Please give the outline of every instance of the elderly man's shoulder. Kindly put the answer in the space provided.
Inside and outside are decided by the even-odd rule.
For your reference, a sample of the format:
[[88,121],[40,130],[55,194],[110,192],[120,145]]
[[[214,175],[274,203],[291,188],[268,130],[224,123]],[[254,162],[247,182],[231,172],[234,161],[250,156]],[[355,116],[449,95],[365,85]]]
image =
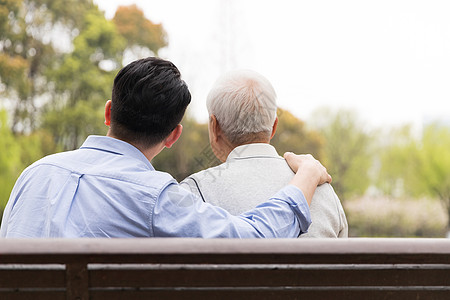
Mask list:
[[214,181],[216,180],[218,176],[222,176],[224,172],[228,170],[230,165],[225,162],[217,166],[211,167],[192,174],[187,177],[181,182],[182,184],[186,183],[190,185],[194,183],[191,181],[202,182]]

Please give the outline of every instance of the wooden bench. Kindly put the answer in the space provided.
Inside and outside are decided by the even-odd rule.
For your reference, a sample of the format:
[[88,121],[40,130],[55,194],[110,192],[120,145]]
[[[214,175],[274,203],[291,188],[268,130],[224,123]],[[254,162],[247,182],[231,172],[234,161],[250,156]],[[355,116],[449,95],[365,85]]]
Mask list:
[[228,239],[213,240],[197,239],[0,239],[0,299],[147,299],[364,299],[450,299],[450,239],[370,239],[356,238],[343,240],[319,239],[286,239],[250,240]]

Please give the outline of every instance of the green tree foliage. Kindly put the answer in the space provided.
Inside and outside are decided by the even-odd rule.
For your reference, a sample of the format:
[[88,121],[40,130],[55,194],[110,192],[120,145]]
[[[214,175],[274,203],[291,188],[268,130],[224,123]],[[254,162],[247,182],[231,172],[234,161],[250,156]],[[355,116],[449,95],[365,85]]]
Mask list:
[[[47,73],[54,84],[52,100],[45,108],[43,127],[52,133],[57,143],[67,150],[78,148],[87,135],[94,134],[104,134],[106,129],[102,122],[103,116],[103,107],[106,100],[110,98],[113,79],[118,70],[122,65],[122,60],[126,49],[134,45],[142,47],[149,47],[156,52],[159,48],[166,45],[165,40],[160,39],[165,36],[161,25],[156,25],[144,17],[143,13],[135,6],[129,7],[120,7],[116,14],[118,20],[128,19],[133,20],[128,27],[115,20],[115,22],[106,20],[96,7],[86,12],[79,28],[81,33],[73,39],[73,51],[64,55],[61,63],[54,64],[52,71]],[[160,36],[155,37],[154,31],[160,31]],[[132,28],[132,31],[125,31],[123,27]],[[141,35],[139,39],[137,32]]]
[[39,130],[30,135],[14,135],[8,124],[7,113],[5,110],[0,110],[0,146],[2,150],[0,154],[0,213],[6,204],[15,181],[22,170],[36,160],[48,154],[53,153],[57,150],[56,146],[53,142],[51,135],[45,131]]
[[[82,30],[74,40],[74,50],[64,56],[61,64],[54,67],[53,71],[48,73],[54,84],[52,100],[46,107],[44,118],[43,127],[52,133],[57,143],[65,149],[76,149],[88,134],[103,134],[106,129],[102,123],[103,109],[106,100],[110,97],[113,79],[117,70],[121,65],[122,54],[125,48],[125,42],[118,33],[114,24],[104,18],[98,10],[93,10],[86,13]],[[107,70],[104,66],[113,66]]]
[[159,49],[167,46],[167,35],[161,24],[155,24],[144,16],[144,12],[135,5],[131,5],[129,6],[119,6],[113,19],[119,32],[127,41],[129,47],[142,47],[147,48],[157,55]]
[[[0,1],[0,27],[5,30],[0,31],[0,43],[2,52],[0,56],[0,79],[4,86],[5,93],[1,97],[3,102],[8,100],[13,112],[12,125],[13,132],[20,133],[34,130],[38,126],[39,104],[46,92],[47,82],[44,74],[58,54],[55,48],[54,36],[58,29],[64,29],[68,32],[75,28],[79,18],[76,16],[83,16],[86,8],[93,7],[92,0],[35,0],[11,1]],[[78,9],[78,15],[71,13],[74,8]],[[7,9],[8,11],[7,17],[4,16]]]
[[0,211],[5,206],[14,183],[20,170],[21,163],[20,152],[21,150],[20,145],[9,128],[6,111],[0,109],[0,146],[2,150],[0,154]]
[[279,108],[277,113],[278,117],[278,124],[276,133],[270,142],[277,150],[280,155],[282,155],[288,151],[300,154],[308,153],[313,155],[317,159],[322,159],[323,155],[322,151],[324,140],[320,133],[316,131],[307,129],[304,122],[297,118],[288,111]]
[[22,2],[21,0],[0,0],[0,33],[5,33],[9,31],[9,19],[12,17],[17,14],[19,8]]
[[[398,194],[397,190],[400,189],[400,195],[415,197],[421,197],[426,196],[440,199],[450,219],[450,128],[437,124],[430,124],[424,128],[423,132],[419,138],[414,138],[409,127],[395,131],[397,139],[383,149],[383,154],[381,157],[380,179],[378,182],[379,187],[386,193],[390,195],[394,195]],[[396,182],[401,182],[400,187],[395,185]]]
[[438,197],[446,209],[449,219],[448,227],[450,230],[450,143],[450,128],[436,124],[433,124],[426,127],[423,134],[421,142],[418,146],[419,160],[417,174],[419,178],[417,185],[422,189],[424,193],[434,197]]
[[[416,147],[416,142],[413,136],[411,125],[406,125],[399,128],[390,129],[387,133],[383,134],[380,143],[378,153],[378,162],[379,168],[375,182],[376,186],[380,189],[383,194],[396,197],[396,198],[405,196],[414,197],[418,195],[417,188],[415,182],[417,181],[414,173],[419,161],[418,153]],[[406,185],[410,188],[405,189]]]
[[313,118],[315,125],[324,138],[324,154],[323,161],[329,172],[333,177],[333,186],[337,194],[344,200],[356,196],[364,194],[370,183],[369,170],[372,164],[373,158],[373,154],[371,150],[372,140],[369,134],[363,130],[363,125],[354,112],[346,110],[341,110],[333,112],[329,110],[323,109],[316,112]]

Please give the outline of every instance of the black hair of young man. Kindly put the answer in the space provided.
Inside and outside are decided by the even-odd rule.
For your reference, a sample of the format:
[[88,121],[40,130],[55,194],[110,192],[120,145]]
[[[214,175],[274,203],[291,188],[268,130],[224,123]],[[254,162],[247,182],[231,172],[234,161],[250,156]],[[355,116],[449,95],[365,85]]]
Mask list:
[[115,137],[130,143],[134,143],[149,147],[161,142],[170,134],[181,121],[187,107],[191,100],[191,95],[186,83],[182,80],[180,72],[172,62],[154,57],[149,57],[132,62],[119,71],[115,78],[112,92],[111,117],[111,131]]

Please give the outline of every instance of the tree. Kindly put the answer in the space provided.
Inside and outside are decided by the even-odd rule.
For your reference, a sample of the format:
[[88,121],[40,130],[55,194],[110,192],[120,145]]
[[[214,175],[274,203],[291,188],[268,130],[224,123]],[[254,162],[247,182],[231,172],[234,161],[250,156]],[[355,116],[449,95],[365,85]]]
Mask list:
[[380,173],[379,177],[384,179],[378,181],[378,184],[385,193],[396,195],[397,190],[396,182],[401,182],[400,193],[408,196],[417,198],[426,196],[440,199],[449,217],[448,231],[450,231],[450,134],[450,128],[436,123],[426,126],[421,134],[419,138],[414,138],[410,127],[400,128],[393,137],[398,137],[384,148],[381,163]]
[[4,110],[0,110],[0,146],[2,150],[0,154],[0,210],[3,210],[7,202],[10,193],[18,174],[20,171],[20,146],[10,129],[7,118],[7,112]]
[[288,111],[279,108],[277,112],[278,118],[279,119],[276,133],[270,142],[277,150],[280,155],[282,155],[288,151],[299,154],[304,153],[312,154],[316,159],[321,159],[323,155],[323,148],[324,140],[320,133],[316,131],[307,129],[305,123],[297,118]]
[[74,49],[71,53],[65,54],[61,64],[55,64],[51,72],[46,73],[53,83],[52,99],[45,108],[46,109],[43,120],[43,127],[53,134],[56,142],[66,150],[78,148],[88,134],[103,134],[106,130],[102,121],[104,104],[111,94],[112,84],[116,71],[121,65],[122,55],[125,48],[125,42],[118,33],[115,26],[111,21],[107,21],[99,11],[95,9],[86,13],[81,32],[73,41]]
[[[52,38],[58,30],[75,34],[74,28],[78,25],[79,15],[83,16],[86,8],[93,7],[92,0],[26,0],[12,1],[8,0],[0,2],[0,43],[2,50],[0,57],[0,79],[4,86],[2,101],[7,101],[12,111],[12,130],[16,133],[33,131],[38,125],[39,105],[46,93],[47,81],[44,74],[53,61],[57,58],[56,43]],[[5,10],[9,11],[6,18]]]
[[[64,55],[61,63],[54,64],[52,71],[47,73],[54,84],[52,100],[45,108],[43,127],[53,134],[57,143],[65,150],[78,148],[87,135],[94,134],[103,134],[106,129],[102,122],[104,102],[111,97],[113,78],[122,64],[125,49],[134,46],[149,47],[156,52],[161,47],[165,46],[164,33],[161,25],[156,25],[144,17],[143,13],[135,6],[119,7],[114,22],[106,20],[96,7],[86,12],[80,28],[80,33],[73,41],[73,51]],[[131,24],[123,24],[119,22],[129,20]],[[161,33],[155,38],[155,32]]]
[[315,125],[324,138],[324,164],[327,168],[333,177],[333,186],[339,196],[344,200],[357,195],[362,195],[368,187],[370,182],[369,170],[372,164],[373,158],[373,154],[371,150],[372,139],[368,133],[364,131],[362,122],[359,120],[354,112],[346,110],[341,110],[334,112],[323,109],[315,112],[313,118]]
[[377,176],[375,179],[375,184],[383,194],[398,197],[406,196],[413,197],[417,194],[415,182],[417,181],[414,174],[419,159],[416,144],[417,142],[413,135],[411,125],[406,125],[398,128],[391,129],[386,133],[382,135],[380,140],[377,158],[378,164]]
[[447,212],[448,218],[448,230],[450,233],[450,144],[450,128],[436,124],[430,124],[424,130],[421,141],[417,144],[416,149],[419,158],[418,163],[414,164],[415,168],[415,176],[417,180],[414,185],[416,191],[430,196],[439,198]]
[[2,150],[0,154],[0,215],[6,204],[15,182],[22,170],[35,161],[46,155],[56,152],[57,150],[56,146],[53,142],[52,136],[47,132],[40,130],[34,132],[28,135],[14,135],[9,126],[7,118],[7,112],[4,110],[0,110],[0,146]]
[[134,52],[137,52],[137,56],[140,56],[138,52],[142,52],[142,47],[147,48],[157,55],[160,48],[167,46],[167,35],[161,24],[156,24],[145,17],[143,11],[135,5],[128,6],[120,6],[118,7],[113,20],[120,34],[126,39],[129,49]]

